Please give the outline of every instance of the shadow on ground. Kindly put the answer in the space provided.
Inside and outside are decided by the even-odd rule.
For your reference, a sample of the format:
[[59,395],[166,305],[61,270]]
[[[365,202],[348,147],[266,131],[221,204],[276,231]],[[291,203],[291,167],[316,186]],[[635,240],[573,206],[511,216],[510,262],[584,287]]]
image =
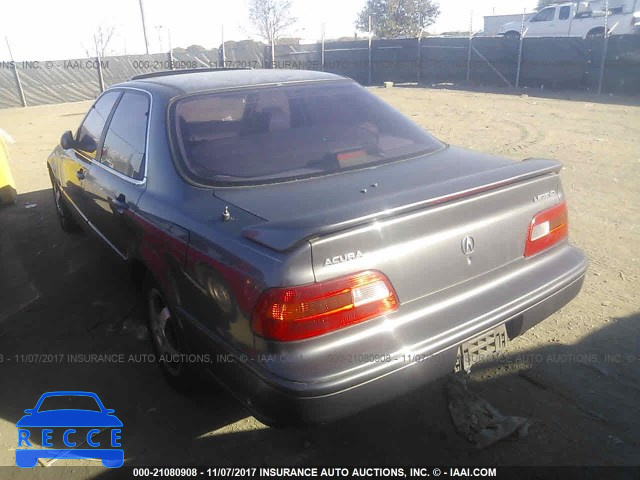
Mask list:
[[[574,345],[551,344],[533,350],[517,339],[503,358],[477,366],[469,386],[505,414],[529,417],[532,424],[527,438],[506,440],[480,451],[458,435],[450,422],[442,380],[409,395],[332,424],[300,429],[269,429],[252,418],[232,397],[220,392],[187,398],[168,387],[156,365],[144,359],[151,353],[136,292],[124,267],[100,243],[84,235],[63,235],[56,221],[50,190],[20,195],[17,204],[0,209],[0,250],[4,264],[1,291],[14,291],[0,301],[0,378],[3,393],[0,397],[0,465],[13,465],[16,434],[15,423],[27,408],[32,408],[42,393],[57,390],[85,390],[97,393],[107,408],[113,408],[124,424],[122,437],[127,465],[254,465],[477,465],[636,465],[640,463],[637,433],[640,429],[640,408],[636,402],[640,388],[640,342],[637,331],[640,314],[618,319]],[[2,478],[73,478],[116,475],[93,462],[85,462],[79,467],[38,467],[33,470],[3,469]],[[90,359],[88,355],[123,354],[124,362]],[[21,285],[31,292],[23,298],[17,294]]]

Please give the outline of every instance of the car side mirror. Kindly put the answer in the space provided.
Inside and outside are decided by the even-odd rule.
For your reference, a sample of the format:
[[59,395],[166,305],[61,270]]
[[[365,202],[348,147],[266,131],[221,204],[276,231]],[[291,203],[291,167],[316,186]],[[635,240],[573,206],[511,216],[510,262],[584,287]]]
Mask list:
[[97,143],[93,137],[86,134],[76,142],[76,147],[81,150],[88,153],[95,153],[97,150]]
[[115,410],[113,409],[105,409],[105,412],[103,413],[109,414],[107,415],[115,413]]
[[33,409],[26,409],[25,408],[24,413],[28,414],[32,414],[33,413]]
[[75,143],[72,132],[70,131],[66,131],[62,136],[60,142],[60,144],[64,150],[75,148],[74,147]]

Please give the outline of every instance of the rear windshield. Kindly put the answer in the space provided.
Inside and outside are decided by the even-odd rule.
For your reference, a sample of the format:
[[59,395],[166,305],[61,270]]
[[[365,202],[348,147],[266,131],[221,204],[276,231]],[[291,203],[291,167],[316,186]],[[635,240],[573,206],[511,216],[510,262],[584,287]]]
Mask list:
[[441,148],[442,144],[406,117],[354,82],[325,82],[316,84],[290,85],[201,94],[185,97],[173,104],[171,111],[172,138],[185,173],[196,181],[207,184],[229,183],[234,184],[268,183],[328,174],[392,161],[432,152]]

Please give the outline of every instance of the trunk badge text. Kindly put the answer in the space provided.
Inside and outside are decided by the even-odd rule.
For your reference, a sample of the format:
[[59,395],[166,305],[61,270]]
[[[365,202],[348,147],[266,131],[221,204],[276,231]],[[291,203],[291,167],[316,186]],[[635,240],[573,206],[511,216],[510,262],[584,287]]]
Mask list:
[[327,258],[324,263],[324,266],[334,265],[354,260],[358,259],[363,257],[363,253],[359,250],[356,252],[351,252],[335,256],[332,258]]
[[552,190],[539,195],[533,198],[534,202],[538,202],[548,198],[556,194],[556,190]]

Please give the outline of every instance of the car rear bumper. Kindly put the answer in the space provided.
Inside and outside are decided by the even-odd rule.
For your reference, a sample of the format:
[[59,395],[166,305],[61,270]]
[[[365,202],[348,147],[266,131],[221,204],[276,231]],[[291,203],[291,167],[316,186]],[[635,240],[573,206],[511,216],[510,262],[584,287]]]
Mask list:
[[[447,305],[445,310],[430,309],[424,305],[416,305],[403,315],[423,315],[424,323],[435,323],[436,319],[457,319],[456,327],[413,343],[408,350],[412,354],[387,363],[371,363],[348,369],[341,375],[334,375],[312,382],[291,381],[273,374],[254,362],[232,362],[216,368],[215,376],[260,419],[270,424],[311,423],[327,422],[356,412],[406,393],[453,371],[459,345],[505,323],[511,338],[521,334],[564,306],[578,294],[582,286],[588,263],[586,256],[575,247],[565,244],[541,258],[533,259],[527,267],[515,266],[510,275],[502,273],[494,285],[486,279],[479,279],[475,290],[443,300]],[[459,318],[469,319],[460,323]],[[493,288],[500,290],[499,296]]]

